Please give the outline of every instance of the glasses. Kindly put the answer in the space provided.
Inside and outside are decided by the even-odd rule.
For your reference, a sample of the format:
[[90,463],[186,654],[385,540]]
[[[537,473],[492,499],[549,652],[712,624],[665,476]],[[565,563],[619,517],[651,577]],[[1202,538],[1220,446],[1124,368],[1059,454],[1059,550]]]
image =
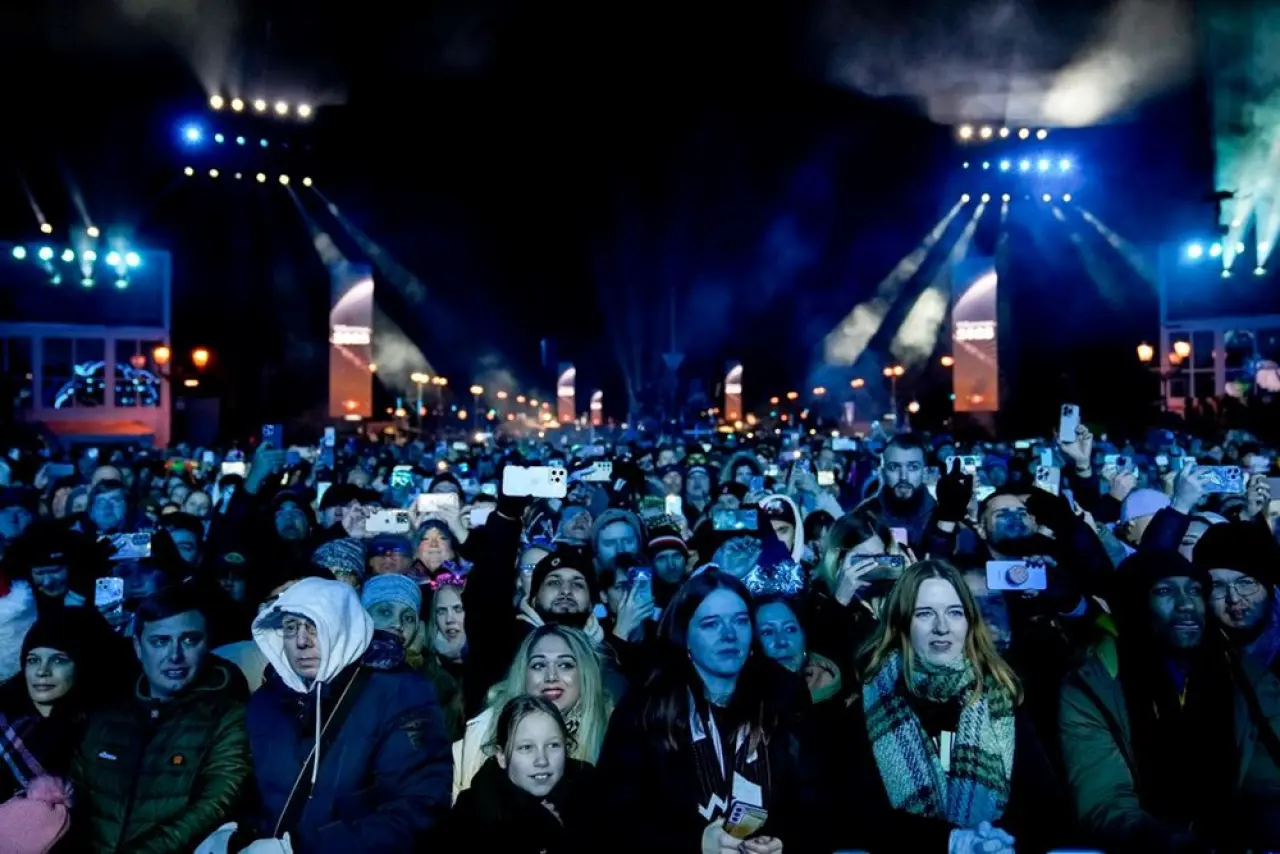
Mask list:
[[1217,601],[1224,600],[1227,596],[1229,590],[1233,592],[1237,598],[1249,598],[1257,594],[1261,588],[1260,582],[1248,577],[1244,577],[1232,582],[1221,582],[1215,581],[1211,586],[1210,599]]
[[305,634],[307,638],[314,639],[317,635],[317,628],[315,624],[308,621],[290,620],[285,620],[278,631],[286,638],[292,639],[297,637],[299,633]]

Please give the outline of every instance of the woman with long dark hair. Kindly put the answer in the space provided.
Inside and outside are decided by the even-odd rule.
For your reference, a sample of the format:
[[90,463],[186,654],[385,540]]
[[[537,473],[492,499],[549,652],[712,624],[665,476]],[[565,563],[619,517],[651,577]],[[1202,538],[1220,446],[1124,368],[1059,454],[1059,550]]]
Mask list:
[[804,812],[817,800],[817,779],[797,722],[809,703],[803,682],[766,657],[752,652],[752,623],[749,592],[736,578],[714,569],[691,577],[678,591],[659,624],[659,663],[642,690],[632,690],[614,713],[598,763],[600,801],[595,812],[600,834],[608,834],[611,852],[684,852],[696,848],[705,854],[777,854],[815,849],[819,823]]

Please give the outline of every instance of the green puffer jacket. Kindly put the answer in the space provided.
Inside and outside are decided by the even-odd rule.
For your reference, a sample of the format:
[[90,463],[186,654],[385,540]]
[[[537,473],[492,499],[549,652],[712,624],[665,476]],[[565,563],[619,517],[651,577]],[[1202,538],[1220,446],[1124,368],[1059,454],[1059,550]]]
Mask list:
[[96,854],[188,854],[215,829],[228,820],[250,780],[251,762],[245,719],[246,685],[230,664],[210,655],[204,672],[188,691],[168,703],[155,703],[144,695],[145,681],[140,677],[134,701],[91,716],[85,737],[73,761],[72,774],[77,798],[73,832],[83,848]]

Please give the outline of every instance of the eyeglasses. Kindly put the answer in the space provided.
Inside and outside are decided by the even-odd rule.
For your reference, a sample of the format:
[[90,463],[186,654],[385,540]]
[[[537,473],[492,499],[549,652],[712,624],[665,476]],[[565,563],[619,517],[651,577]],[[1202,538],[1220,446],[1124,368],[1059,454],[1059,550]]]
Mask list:
[[317,628],[315,624],[304,620],[286,620],[281,625],[279,629],[280,633],[286,638],[296,638],[300,632],[305,634],[308,638],[313,639],[317,637]]
[[1228,590],[1232,591],[1239,598],[1249,598],[1257,594],[1261,588],[1261,584],[1255,579],[1248,577],[1244,577],[1231,582],[1225,582],[1213,581],[1210,593],[1210,599],[1215,601],[1224,600],[1228,594]]

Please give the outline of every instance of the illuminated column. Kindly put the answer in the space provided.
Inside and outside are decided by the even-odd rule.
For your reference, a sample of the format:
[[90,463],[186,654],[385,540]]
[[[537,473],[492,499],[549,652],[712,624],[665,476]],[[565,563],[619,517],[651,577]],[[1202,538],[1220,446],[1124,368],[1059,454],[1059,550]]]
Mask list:
[[372,336],[374,297],[374,281],[370,267],[353,265],[334,275],[331,280],[329,384],[329,417],[353,419],[372,417],[373,412],[373,377],[376,367],[372,362]]
[[741,363],[734,361],[726,364],[726,373],[724,381],[724,421],[730,425],[742,420],[742,389],[743,367]]
[[952,326],[953,330],[953,390],[955,395],[954,408],[955,412],[995,412],[999,410],[999,378],[997,320],[997,275],[994,258],[969,258],[956,267],[953,291]]
[[561,363],[559,367],[559,377],[557,381],[557,392],[558,416],[560,423],[571,423],[576,419],[575,396],[576,368],[570,363]]
[[592,426],[598,427],[603,425],[603,391],[598,390],[593,393],[590,402],[590,421]]

